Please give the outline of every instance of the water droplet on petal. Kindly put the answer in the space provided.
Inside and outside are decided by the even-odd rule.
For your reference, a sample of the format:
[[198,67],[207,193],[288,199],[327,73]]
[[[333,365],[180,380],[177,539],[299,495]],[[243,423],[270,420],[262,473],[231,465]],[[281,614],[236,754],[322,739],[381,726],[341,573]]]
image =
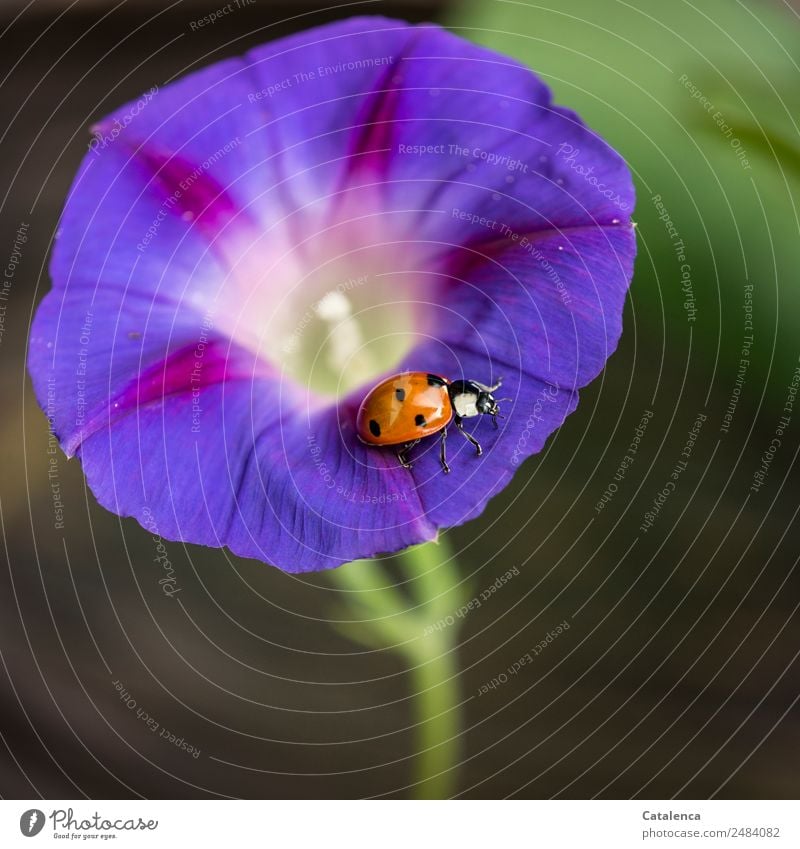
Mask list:
[[620,223],[620,219],[616,218],[615,218],[613,219],[612,219],[611,223],[615,225]]
[[557,185],[562,186],[563,186],[565,181],[564,180],[563,178],[558,178],[556,181]]
[[505,182],[509,184],[513,183],[515,179],[513,175],[507,175],[505,178]]
[[493,195],[492,196],[494,200],[499,200],[501,199],[501,195],[498,193],[493,193]]
[[540,155],[539,157],[539,161],[540,163],[544,163],[547,162],[548,157],[545,155]]
[[195,217],[195,213],[190,210],[187,210],[182,213],[181,218],[185,221],[192,221]]

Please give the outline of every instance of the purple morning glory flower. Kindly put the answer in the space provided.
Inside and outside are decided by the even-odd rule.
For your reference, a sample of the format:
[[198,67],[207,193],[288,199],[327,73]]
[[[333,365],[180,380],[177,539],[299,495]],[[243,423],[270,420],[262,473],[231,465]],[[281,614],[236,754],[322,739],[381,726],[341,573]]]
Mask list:
[[[552,104],[548,87],[529,69],[435,27],[367,17],[335,23],[272,43],[155,89],[99,122],[67,201],[51,262],[53,289],[38,308],[30,339],[29,365],[36,393],[67,455],[78,456],[99,503],[169,538],[230,549],[292,571],[319,569],[436,538],[438,530],[476,517],[577,405],[577,390],[597,376],[617,344],[635,250],[632,182],[625,162],[572,112]],[[365,445],[357,438],[354,419],[363,396],[381,377],[408,369],[491,383],[502,375],[505,417],[497,431],[482,417],[470,420],[485,450],[480,459],[465,440],[448,439],[451,475],[442,475],[435,438],[413,449],[414,469],[402,469],[392,451]]]

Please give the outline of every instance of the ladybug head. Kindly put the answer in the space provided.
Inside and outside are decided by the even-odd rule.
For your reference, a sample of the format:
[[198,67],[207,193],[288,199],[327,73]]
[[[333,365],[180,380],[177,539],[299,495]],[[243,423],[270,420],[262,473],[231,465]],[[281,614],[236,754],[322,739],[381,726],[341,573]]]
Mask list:
[[481,391],[478,395],[475,405],[480,414],[497,415],[499,412],[499,408],[498,403],[492,394],[487,391]]
[[[491,386],[486,386],[475,381],[471,382],[478,388],[479,392],[476,402],[476,408],[480,414],[487,414],[493,417],[497,417],[500,413],[499,402],[493,394],[502,384],[502,378],[498,378],[496,383]],[[501,401],[510,399],[498,399]]]

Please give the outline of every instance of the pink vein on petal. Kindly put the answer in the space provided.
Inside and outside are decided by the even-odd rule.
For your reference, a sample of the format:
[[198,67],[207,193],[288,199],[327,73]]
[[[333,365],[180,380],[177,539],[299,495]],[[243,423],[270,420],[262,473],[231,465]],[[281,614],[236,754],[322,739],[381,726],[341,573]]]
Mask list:
[[231,347],[228,339],[213,339],[206,343],[202,354],[198,354],[198,344],[187,345],[170,354],[163,360],[145,369],[90,416],[85,425],[64,441],[63,447],[67,456],[73,456],[83,441],[102,428],[109,427],[117,420],[147,405],[162,402],[166,397],[200,391],[213,385],[232,380],[253,379],[267,371],[263,361],[257,360],[242,349]]

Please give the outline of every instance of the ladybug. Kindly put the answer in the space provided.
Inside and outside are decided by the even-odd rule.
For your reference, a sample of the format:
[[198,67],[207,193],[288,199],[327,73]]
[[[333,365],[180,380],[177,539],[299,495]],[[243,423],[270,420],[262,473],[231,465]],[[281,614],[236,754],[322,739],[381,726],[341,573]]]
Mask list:
[[492,387],[470,380],[451,381],[439,375],[422,372],[404,372],[387,378],[373,388],[365,397],[358,411],[356,423],[358,436],[363,443],[376,446],[401,446],[395,451],[403,468],[411,468],[407,453],[425,437],[440,433],[440,460],[444,473],[451,472],[446,460],[445,442],[447,435],[447,426],[454,420],[457,429],[475,447],[478,457],[483,453],[478,441],[463,429],[463,419],[483,414],[491,416],[495,429],[500,416],[499,403],[491,394],[501,386],[502,378]]

